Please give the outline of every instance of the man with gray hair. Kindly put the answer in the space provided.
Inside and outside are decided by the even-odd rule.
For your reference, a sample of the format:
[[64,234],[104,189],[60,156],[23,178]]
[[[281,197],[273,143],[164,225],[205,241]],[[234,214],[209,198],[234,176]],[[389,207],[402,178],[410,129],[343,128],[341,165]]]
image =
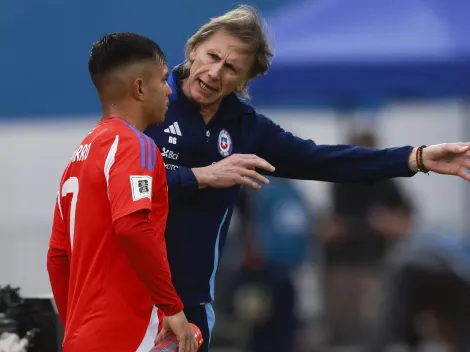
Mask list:
[[[268,72],[272,54],[264,32],[265,22],[259,13],[251,7],[244,5],[211,20],[200,28],[186,43],[186,61],[174,69],[168,81],[173,91],[165,121],[161,126],[150,126],[145,133],[156,141],[164,157],[168,183],[170,211],[166,232],[168,254],[174,285],[185,306],[184,311],[189,321],[199,326],[205,341],[201,351],[208,351],[215,316],[210,304],[214,299],[214,281],[239,187],[246,186],[257,189],[268,182],[262,173],[284,178],[340,182],[370,182],[397,177],[410,177],[419,171],[453,175],[470,180],[464,169],[470,167],[469,152],[470,143],[455,143],[416,147],[408,146],[380,150],[342,145],[317,145],[311,140],[303,140],[284,130],[244,101],[248,97],[247,86],[249,81]],[[159,336],[160,340],[167,332],[164,327]]]

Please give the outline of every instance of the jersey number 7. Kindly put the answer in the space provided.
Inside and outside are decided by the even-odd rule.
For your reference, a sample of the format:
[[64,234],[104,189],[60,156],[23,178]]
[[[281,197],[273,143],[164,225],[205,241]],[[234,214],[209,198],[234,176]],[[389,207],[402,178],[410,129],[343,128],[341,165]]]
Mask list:
[[[72,194],[72,198],[70,207],[69,226],[70,239],[71,249],[73,246],[74,232],[75,226],[75,222],[76,208],[79,191],[79,181],[77,177],[70,177],[63,183],[61,192],[61,196],[63,197],[70,193]],[[60,208],[60,201],[59,206]]]

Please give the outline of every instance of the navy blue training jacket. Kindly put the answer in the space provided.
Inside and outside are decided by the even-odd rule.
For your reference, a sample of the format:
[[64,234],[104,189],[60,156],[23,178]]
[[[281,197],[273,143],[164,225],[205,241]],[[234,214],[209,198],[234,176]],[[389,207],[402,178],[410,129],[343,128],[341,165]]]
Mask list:
[[286,131],[233,94],[224,98],[218,112],[210,122],[206,125],[196,106],[189,101],[182,91],[178,66],[172,72],[168,81],[173,91],[165,122],[160,125],[150,127],[144,132],[155,141],[163,156],[167,173],[170,209],[166,233],[168,256],[175,287],[186,307],[211,302],[214,298],[214,279],[225,241],[239,187],[224,189],[205,188],[200,190],[191,168],[211,165],[234,153],[251,153],[265,159],[277,169],[272,175],[285,178],[339,182],[372,182],[387,178],[413,176],[407,164],[411,146],[378,150],[344,145],[317,145],[311,140],[303,140]]

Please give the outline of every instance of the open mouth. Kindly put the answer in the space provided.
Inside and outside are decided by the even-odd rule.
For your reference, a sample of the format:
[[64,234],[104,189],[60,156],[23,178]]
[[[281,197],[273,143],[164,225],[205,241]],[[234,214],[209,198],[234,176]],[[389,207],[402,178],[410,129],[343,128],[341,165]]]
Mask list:
[[205,83],[201,80],[199,80],[199,85],[205,90],[209,92],[215,92],[219,91],[217,89],[210,86]]

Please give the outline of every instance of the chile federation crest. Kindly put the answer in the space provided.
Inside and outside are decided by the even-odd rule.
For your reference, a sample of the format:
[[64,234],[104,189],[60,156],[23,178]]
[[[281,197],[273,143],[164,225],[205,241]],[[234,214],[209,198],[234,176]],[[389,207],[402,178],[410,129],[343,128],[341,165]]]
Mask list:
[[220,154],[224,157],[225,157],[229,156],[232,152],[232,142],[231,137],[227,130],[223,129],[222,129],[219,134],[218,141],[218,149]]

